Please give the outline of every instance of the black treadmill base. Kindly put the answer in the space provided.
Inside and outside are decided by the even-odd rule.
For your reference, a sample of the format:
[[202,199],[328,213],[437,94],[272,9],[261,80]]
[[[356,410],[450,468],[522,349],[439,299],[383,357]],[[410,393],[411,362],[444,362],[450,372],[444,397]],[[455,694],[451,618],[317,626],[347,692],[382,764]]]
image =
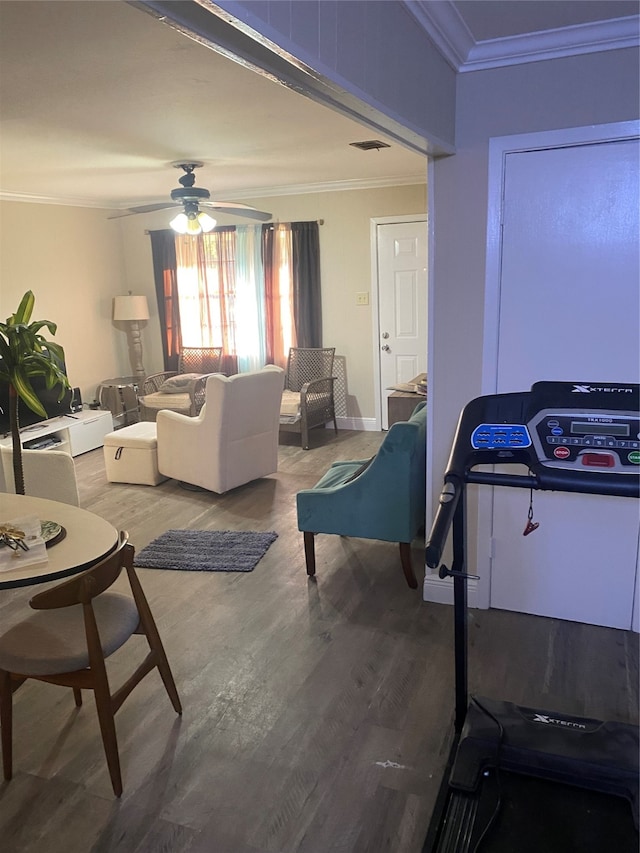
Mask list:
[[629,802],[620,797],[500,770],[486,772],[477,795],[449,790],[444,814],[437,832],[434,846],[425,846],[424,853],[528,853],[638,853],[639,841]]

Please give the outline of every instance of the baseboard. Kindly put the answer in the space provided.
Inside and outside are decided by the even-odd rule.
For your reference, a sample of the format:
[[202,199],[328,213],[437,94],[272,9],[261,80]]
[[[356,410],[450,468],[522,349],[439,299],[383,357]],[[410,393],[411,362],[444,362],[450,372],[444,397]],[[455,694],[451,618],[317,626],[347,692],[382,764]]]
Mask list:
[[[434,603],[453,604],[453,580],[449,577],[442,579],[437,575],[437,570],[431,570],[427,567],[423,587],[423,599]],[[467,598],[468,606],[473,608],[478,607],[478,578],[470,578],[467,582]]]
[[[375,418],[362,418],[342,417],[338,416],[337,421],[338,429],[360,431],[380,431]],[[333,428],[333,424],[330,422],[325,425],[327,429]]]

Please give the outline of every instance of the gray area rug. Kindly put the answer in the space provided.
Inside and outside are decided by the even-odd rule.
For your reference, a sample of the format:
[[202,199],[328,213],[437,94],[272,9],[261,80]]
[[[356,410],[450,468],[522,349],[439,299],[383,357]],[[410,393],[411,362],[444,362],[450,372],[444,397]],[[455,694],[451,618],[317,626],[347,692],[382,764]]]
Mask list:
[[168,569],[184,571],[203,571],[248,572],[252,571],[273,542],[277,539],[277,532],[217,531],[206,531],[170,529],[155,539],[136,554],[134,561],[135,567]]

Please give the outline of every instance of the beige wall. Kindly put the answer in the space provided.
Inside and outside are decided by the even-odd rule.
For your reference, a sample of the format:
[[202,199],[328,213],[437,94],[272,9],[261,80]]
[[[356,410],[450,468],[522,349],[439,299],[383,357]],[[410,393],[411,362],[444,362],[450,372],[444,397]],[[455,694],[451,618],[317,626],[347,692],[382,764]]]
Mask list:
[[[32,288],[36,297],[34,319],[49,319],[59,324],[55,340],[64,347],[70,381],[81,388],[84,402],[93,399],[100,380],[131,373],[125,332],[112,324],[112,296],[130,291],[148,296],[151,318],[141,328],[145,369],[148,374],[163,368],[162,350],[154,287],[150,240],[145,230],[166,227],[171,211],[108,220],[108,211],[31,203],[1,202],[0,207],[0,317],[5,318],[15,311],[24,292]],[[426,212],[426,185],[320,193],[249,200],[249,204],[271,211],[279,221],[324,219],[320,232],[324,341],[346,359],[349,398],[347,415],[352,418],[374,418],[372,306],[355,306],[355,294],[371,288],[370,219],[378,217]],[[219,217],[220,225],[239,220]]]
[[24,292],[31,289],[36,297],[33,320],[49,319],[59,325],[54,340],[64,347],[69,378],[72,385],[80,387],[85,401],[93,399],[99,380],[130,372],[125,335],[115,328],[111,320],[112,296],[124,291],[124,265],[119,234],[113,223],[107,221],[105,211],[61,206],[15,202],[0,202],[0,316],[4,320],[16,310]]
[[[373,367],[372,306],[356,306],[355,293],[371,289],[370,220],[375,217],[422,213],[426,212],[426,185],[416,185],[390,188],[328,192],[289,196],[247,199],[246,203],[271,212],[275,220],[286,221],[325,220],[320,229],[320,238],[324,345],[336,346],[336,354],[345,357],[348,383],[348,418],[373,418],[375,413]],[[166,227],[171,212],[166,211],[116,220],[121,230],[126,284],[133,292],[153,294],[150,242],[144,230]],[[147,373],[162,369],[162,353],[155,298],[150,296],[152,319],[142,333]],[[219,217],[219,224],[238,223],[238,219]]]

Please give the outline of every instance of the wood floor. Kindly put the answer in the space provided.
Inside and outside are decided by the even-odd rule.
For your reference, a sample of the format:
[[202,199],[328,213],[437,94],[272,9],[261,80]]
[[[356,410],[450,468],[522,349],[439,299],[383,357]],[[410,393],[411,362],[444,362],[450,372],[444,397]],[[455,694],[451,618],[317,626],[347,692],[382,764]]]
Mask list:
[[[178,719],[155,672],[132,693],[116,717],[125,792],[119,801],[112,794],[92,699],[76,710],[71,690],[29,682],[15,695],[14,779],[0,785],[0,849],[5,853],[349,853],[420,853],[448,747],[453,713],[452,612],[448,606],[426,603],[405,584],[396,545],[320,535],[316,542],[317,579],[309,582],[305,573],[301,534],[296,529],[295,492],[316,482],[333,458],[364,459],[376,452],[382,433],[314,431],[311,451],[301,451],[293,436],[281,438],[279,473],[221,496],[184,490],[172,480],[158,487],[107,484],[101,450],[76,458],[82,505],[128,531],[137,549],[168,528],[275,530],[279,537],[251,574],[187,573],[143,569],[138,571],[160,629],[183,703],[184,715]],[[638,719],[638,637],[632,633],[498,611],[470,611],[470,685],[473,692],[556,710],[636,723]],[[28,598],[29,591],[0,592],[0,625],[6,625]],[[137,650],[135,643],[111,657],[110,677],[116,685]],[[419,541],[413,551],[419,582],[424,574]]]

